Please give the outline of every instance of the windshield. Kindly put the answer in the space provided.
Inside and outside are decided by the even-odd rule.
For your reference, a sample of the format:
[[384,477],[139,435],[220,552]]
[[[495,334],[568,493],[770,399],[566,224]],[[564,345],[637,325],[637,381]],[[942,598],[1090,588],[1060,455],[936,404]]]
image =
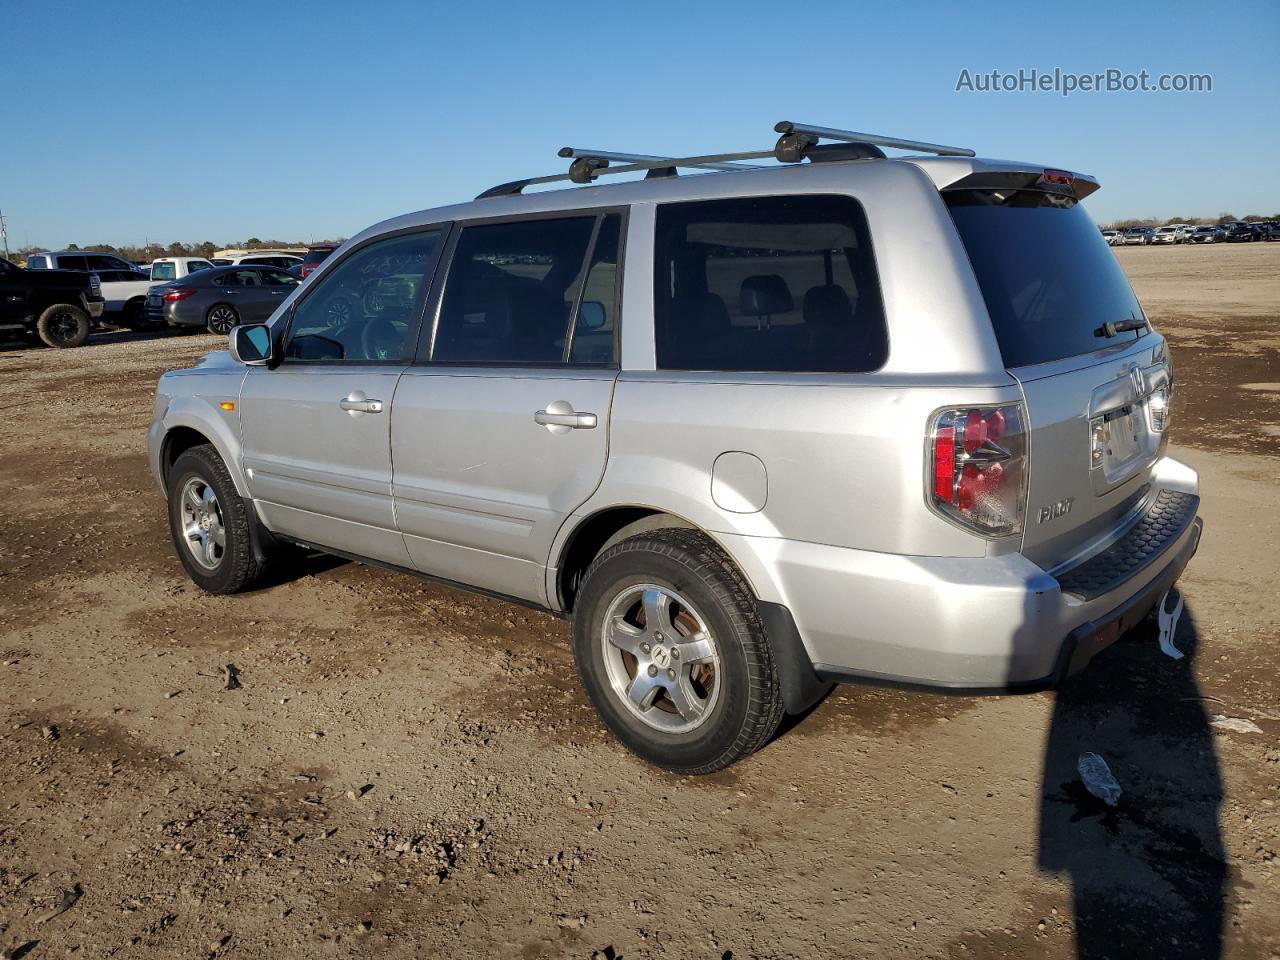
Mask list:
[[1145,317],[1119,263],[1079,204],[1059,196],[1028,191],[957,190],[943,194],[964,244],[986,303],[1006,367],[1013,368],[1074,356],[1137,338],[1141,332],[1129,331],[1107,340],[1094,334],[1102,324]]

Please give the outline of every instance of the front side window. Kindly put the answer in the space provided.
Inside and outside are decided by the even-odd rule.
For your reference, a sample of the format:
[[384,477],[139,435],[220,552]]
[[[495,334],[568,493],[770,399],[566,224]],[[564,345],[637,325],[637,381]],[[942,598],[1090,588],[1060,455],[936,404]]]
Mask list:
[[657,365],[660,369],[759,372],[867,372],[880,368],[888,355],[885,320],[865,216],[858,202],[844,196],[787,196],[742,198],[662,205],[658,208],[655,238],[655,328]]
[[389,361],[407,356],[438,251],[441,235],[437,230],[382,239],[357,249],[332,268],[295,307],[285,349],[285,359],[297,361]]
[[259,271],[263,283],[267,285],[282,286],[293,286],[297,285],[298,281],[283,271],[276,269],[264,269]]
[[553,365],[563,363],[589,246],[598,218],[592,215],[557,219],[539,219],[465,227],[455,248],[442,302],[431,357],[438,362]]

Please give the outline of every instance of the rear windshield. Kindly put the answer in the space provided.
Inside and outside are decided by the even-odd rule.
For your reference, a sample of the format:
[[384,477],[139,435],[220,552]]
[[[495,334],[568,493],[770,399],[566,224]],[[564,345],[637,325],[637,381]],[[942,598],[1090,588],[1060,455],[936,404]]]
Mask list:
[[303,262],[308,265],[316,265],[324,261],[333,251],[332,247],[327,249],[312,249],[307,252],[304,258]]
[[1094,333],[1105,323],[1145,317],[1117,260],[1082,207],[1065,197],[1031,191],[956,190],[943,194],[966,248],[987,307],[1007,369],[1067,358],[1138,338],[1142,333],[1131,331],[1106,340]]

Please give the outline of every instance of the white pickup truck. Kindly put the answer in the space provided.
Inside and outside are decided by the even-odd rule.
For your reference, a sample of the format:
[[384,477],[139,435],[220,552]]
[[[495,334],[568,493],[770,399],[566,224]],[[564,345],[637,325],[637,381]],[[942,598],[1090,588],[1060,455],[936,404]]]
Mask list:
[[60,251],[35,255],[27,258],[30,269],[68,269],[94,273],[98,275],[105,304],[102,320],[108,323],[129,327],[140,327],[146,324],[145,301],[147,291],[154,285],[180,279],[199,270],[212,268],[213,264],[207,259],[195,257],[165,257],[153,261],[149,268],[140,268],[118,257],[81,251]]
[[147,315],[145,307],[146,294],[151,287],[183,278],[198,271],[212,268],[213,264],[206,259],[193,257],[164,257],[151,262],[149,279],[113,284],[103,283],[103,294],[111,311],[113,301],[122,298],[123,321],[126,326],[141,325],[154,321]]

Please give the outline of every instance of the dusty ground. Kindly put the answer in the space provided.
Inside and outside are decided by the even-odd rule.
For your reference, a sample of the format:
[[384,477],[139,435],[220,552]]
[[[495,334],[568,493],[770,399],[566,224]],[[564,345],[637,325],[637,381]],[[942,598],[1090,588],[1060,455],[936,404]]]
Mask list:
[[[485,958],[1016,957],[1277,957],[1280,953],[1280,745],[1277,467],[1280,463],[1280,244],[1119,251],[1152,315],[1171,336],[1180,379],[1174,451],[1202,470],[1207,535],[1183,583],[1188,607],[1176,642],[1195,655],[1178,663],[1160,654],[1150,630],[1130,635],[1060,693],[979,700],[843,687],[754,758],[712,778],[680,779],[642,765],[605,736],[575,684],[564,623],[519,608],[356,565],[318,560],[273,586],[239,598],[209,598],[191,587],[169,548],[162,503],[144,467],[143,436],[155,377],[215,346],[208,337],[104,338],[79,351],[0,351],[0,949],[42,957],[481,957]],[[1106,812],[1075,780],[1075,759],[1085,749],[1105,754],[1125,790],[1118,809]],[[1238,732],[1210,724],[1215,715],[1252,720],[1262,732]],[[240,668],[241,689],[223,690],[222,665]]]

